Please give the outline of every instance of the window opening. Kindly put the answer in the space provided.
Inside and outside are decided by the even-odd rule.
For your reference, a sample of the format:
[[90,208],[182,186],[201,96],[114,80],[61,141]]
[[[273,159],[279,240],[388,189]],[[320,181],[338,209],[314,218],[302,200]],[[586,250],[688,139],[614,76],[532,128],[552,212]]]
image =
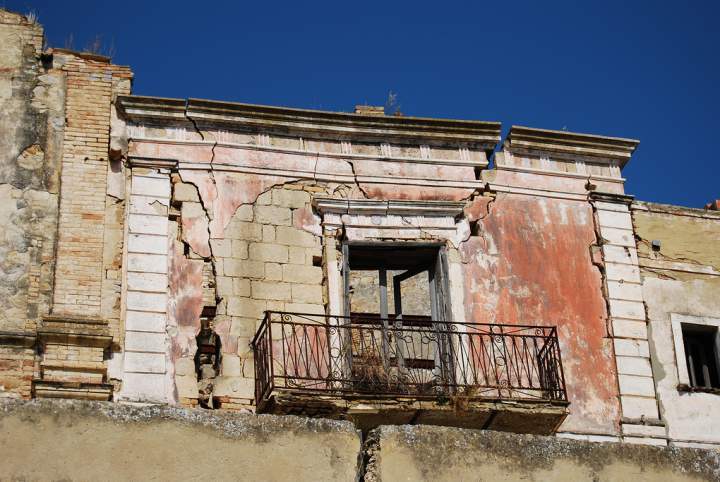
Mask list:
[[382,384],[400,383],[411,390],[426,391],[448,380],[451,369],[443,360],[447,360],[447,339],[446,294],[443,258],[444,250],[438,245],[407,246],[378,244],[374,245],[344,245],[346,291],[345,310],[350,320],[352,353],[348,358],[353,376],[359,383]]
[[714,388],[720,388],[720,384],[718,376],[717,328],[707,326],[687,324],[682,324],[682,331],[687,367],[691,387]]

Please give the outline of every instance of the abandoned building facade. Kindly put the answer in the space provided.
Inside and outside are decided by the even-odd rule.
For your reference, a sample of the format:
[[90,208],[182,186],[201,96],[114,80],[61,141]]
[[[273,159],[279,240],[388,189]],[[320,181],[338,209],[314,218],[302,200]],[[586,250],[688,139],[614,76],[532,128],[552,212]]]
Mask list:
[[397,424],[428,424],[546,435],[572,439],[714,449],[720,447],[720,211],[640,202],[625,192],[622,171],[639,143],[635,140],[513,126],[503,140],[500,123],[384,115],[381,109],[359,105],[352,114],[191,99],[131,96],[132,71],[99,55],[44,48],[42,28],[21,16],[0,11],[0,398],[63,398],[300,415],[349,420],[363,428]]

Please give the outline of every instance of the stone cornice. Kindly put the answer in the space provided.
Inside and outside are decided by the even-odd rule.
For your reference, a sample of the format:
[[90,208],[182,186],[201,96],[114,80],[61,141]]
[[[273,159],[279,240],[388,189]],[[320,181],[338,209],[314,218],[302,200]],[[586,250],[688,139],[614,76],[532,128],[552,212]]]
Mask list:
[[346,199],[324,198],[319,197],[313,199],[313,204],[318,211],[323,214],[331,213],[335,214],[366,215],[431,216],[454,217],[462,214],[465,202],[447,201],[393,200],[387,201],[364,199]]
[[634,200],[634,196],[625,194],[610,193],[598,191],[593,191],[589,193],[589,199],[592,201],[597,201],[601,202],[619,204],[623,204],[627,206],[630,206]]
[[381,116],[268,106],[196,99],[172,99],[136,96],[120,96],[117,101],[118,110],[130,121],[138,123],[192,123],[199,128],[254,129],[266,132],[276,132],[288,135],[329,137],[338,139],[371,142],[425,143],[435,145],[465,145],[481,149],[487,153],[492,152],[500,138],[501,123],[495,122],[458,120],[396,116]]
[[505,141],[505,149],[513,153],[548,154],[563,158],[590,158],[598,162],[616,161],[621,168],[627,163],[638,145],[639,141],[631,139],[601,136],[561,131],[538,129],[513,125]]

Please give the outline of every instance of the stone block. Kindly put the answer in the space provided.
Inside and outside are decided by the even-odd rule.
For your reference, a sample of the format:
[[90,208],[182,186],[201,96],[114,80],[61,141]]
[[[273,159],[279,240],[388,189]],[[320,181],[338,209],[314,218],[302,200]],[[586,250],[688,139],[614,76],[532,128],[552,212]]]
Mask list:
[[160,374],[165,373],[165,354],[130,352],[126,352],[124,358],[124,366],[126,372],[145,373],[153,373]]
[[173,198],[175,201],[186,202],[200,202],[200,201],[197,189],[194,185],[186,183],[175,183],[173,186]]
[[144,214],[130,214],[128,219],[129,233],[167,235],[168,233],[168,218],[165,216],[160,216]]
[[306,263],[306,252],[305,248],[301,247],[293,246],[289,246],[289,263],[294,264],[305,265],[310,263]]
[[162,293],[166,293],[168,289],[168,279],[166,274],[156,273],[127,272],[127,289],[131,291],[138,291]]
[[322,268],[311,266],[291,265],[283,265],[283,280],[287,282],[306,284],[322,284],[323,274]]
[[308,232],[294,227],[286,226],[278,226],[276,232],[276,237],[277,243],[292,246],[298,246],[311,248],[314,247],[319,246],[319,238]]
[[251,204],[243,204],[238,208],[233,216],[233,220],[240,221],[253,221],[253,208]]
[[238,377],[242,375],[241,370],[241,362],[239,357],[230,355],[224,355],[222,359],[222,363],[221,372],[222,376],[227,377]]
[[633,229],[631,215],[627,212],[623,213],[623,212],[599,210],[597,213],[600,226],[604,227],[626,229],[631,230]]
[[254,210],[255,214],[255,221],[262,224],[283,225],[289,226],[291,223],[291,212],[289,208],[266,205],[256,205]]
[[316,284],[292,284],[292,301],[296,303],[302,303],[323,304],[323,289],[322,285]]
[[638,265],[637,249],[633,247],[621,246],[606,244],[602,246],[603,254],[605,262],[612,262],[616,263]]
[[130,197],[129,212],[132,214],[145,214],[168,217],[168,210],[169,200],[164,198],[160,198],[145,196],[134,195]]
[[167,322],[167,317],[165,313],[153,313],[128,310],[126,311],[125,324],[126,330],[143,331],[161,333],[165,333]]
[[270,311],[286,311],[286,305],[285,301],[275,300],[268,300],[267,303],[267,310]]
[[257,318],[249,318],[233,317],[231,323],[231,328],[230,333],[241,338],[250,338],[254,336],[256,332],[256,328]]
[[644,425],[634,424],[622,424],[622,429],[623,435],[636,436],[644,437],[647,436],[651,437],[662,438],[666,436],[666,428],[662,426]]
[[606,240],[607,243],[620,246],[636,247],[633,230],[629,229],[608,228],[602,227],[600,231],[602,238]]
[[227,276],[262,279],[264,276],[264,263],[257,261],[230,259],[222,259],[223,274]]
[[225,237],[235,240],[258,241],[262,241],[262,228],[260,224],[248,222],[238,222],[232,221],[228,226],[225,233]]
[[649,358],[640,357],[616,356],[617,369],[619,374],[634,375],[650,377],[652,376],[652,370]]
[[611,316],[614,317],[639,320],[645,320],[645,308],[643,302],[620,300],[611,299],[609,302]]
[[161,198],[170,198],[170,184],[169,179],[152,178],[133,175],[132,180],[131,193],[134,194],[143,195]]
[[196,398],[199,396],[198,389],[198,384],[196,376],[182,376],[176,375],[175,380],[175,384],[177,389],[178,397],[185,398]]
[[126,352],[138,352],[161,353],[165,353],[169,347],[168,341],[166,335],[162,333],[139,332],[135,331],[127,331],[125,337],[125,348]]
[[277,263],[265,263],[265,279],[268,281],[282,281],[282,265]]
[[256,199],[255,204],[258,205],[263,205],[263,206],[272,204],[272,192],[273,191],[269,190],[260,194]]
[[197,202],[182,202],[181,214],[183,219],[200,218],[206,218],[206,214],[204,209],[201,203]]
[[168,246],[167,235],[158,235],[136,234],[129,233],[128,236],[128,252],[133,253],[162,254],[164,255],[168,253]]
[[633,395],[649,397],[655,397],[655,389],[653,379],[654,378],[641,376],[619,374],[618,378],[621,395]]
[[251,289],[250,280],[241,278],[233,278],[233,294],[236,296],[245,297],[249,297],[251,293]]
[[310,195],[308,192],[296,190],[276,189],[272,191],[272,200],[274,205],[293,209],[305,207],[310,201]]
[[123,384],[119,399],[141,402],[166,403],[167,399],[165,391],[165,374],[132,373],[126,372],[123,377]]
[[167,311],[167,295],[164,293],[151,293],[128,291],[126,299],[126,305],[129,310],[154,312],[158,312],[162,313]]
[[248,242],[246,241],[233,239],[232,242],[231,257],[238,259],[248,259],[249,255],[248,248]]
[[623,416],[629,418],[642,418],[640,417],[655,419],[659,418],[656,400],[652,398],[641,397],[637,396],[628,395],[620,397]]
[[605,267],[607,279],[613,281],[619,281],[637,283],[637,284],[641,283],[640,272],[639,267],[625,264],[607,263]]
[[232,240],[228,239],[210,239],[210,244],[212,252],[215,257],[220,257],[227,258],[232,257]]
[[233,282],[234,278],[226,276],[216,276],[216,283],[217,291],[220,297],[226,297],[234,294]]
[[127,265],[128,271],[159,273],[167,273],[168,263],[166,255],[144,254],[129,253],[127,257]]
[[291,285],[287,283],[283,283],[260,281],[252,281],[251,285],[252,289],[252,297],[256,299],[289,301],[291,298]]
[[227,377],[223,376],[216,379],[215,383],[214,394],[217,396],[224,396],[248,398],[254,398],[254,380],[250,378],[234,377]]
[[613,336],[621,338],[630,338],[646,340],[648,338],[647,333],[647,323],[644,321],[617,319],[613,319],[612,322],[613,332]]
[[608,280],[607,282],[608,294],[611,299],[627,300],[643,302],[642,285],[636,283],[613,281]]
[[263,300],[255,300],[251,298],[232,297],[228,300],[227,313],[232,316],[259,319],[263,317],[266,306],[266,302]]
[[288,247],[277,244],[263,243],[252,243],[249,247],[249,255],[250,259],[258,261],[266,261],[282,263],[288,263]]
[[644,357],[649,358],[649,346],[647,341],[643,340],[619,339],[613,339],[616,356],[625,356]]
[[262,228],[262,241],[268,243],[276,242],[275,241],[276,237],[275,230],[275,226],[269,225],[263,225]]
[[321,315],[325,315],[325,307],[320,304],[296,303],[285,303],[285,311],[296,313],[314,314]]
[[184,357],[176,360],[175,363],[175,371],[176,375],[185,376],[191,376],[196,380],[196,369],[195,364],[193,359],[189,357]]

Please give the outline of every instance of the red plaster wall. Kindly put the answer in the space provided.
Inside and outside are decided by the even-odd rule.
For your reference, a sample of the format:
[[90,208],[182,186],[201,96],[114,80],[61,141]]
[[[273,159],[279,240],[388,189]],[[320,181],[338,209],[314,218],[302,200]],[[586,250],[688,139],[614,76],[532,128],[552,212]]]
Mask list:
[[585,202],[507,194],[500,194],[489,206],[489,211],[482,205],[487,199],[479,198],[467,211],[478,218],[478,233],[460,246],[465,269],[465,300],[467,321],[492,323],[557,325],[571,413],[560,428],[564,431],[616,433],[619,414],[617,386],[611,340],[607,336],[605,302],[602,295],[602,281],[600,271],[592,264],[589,247],[595,243],[592,207]]

